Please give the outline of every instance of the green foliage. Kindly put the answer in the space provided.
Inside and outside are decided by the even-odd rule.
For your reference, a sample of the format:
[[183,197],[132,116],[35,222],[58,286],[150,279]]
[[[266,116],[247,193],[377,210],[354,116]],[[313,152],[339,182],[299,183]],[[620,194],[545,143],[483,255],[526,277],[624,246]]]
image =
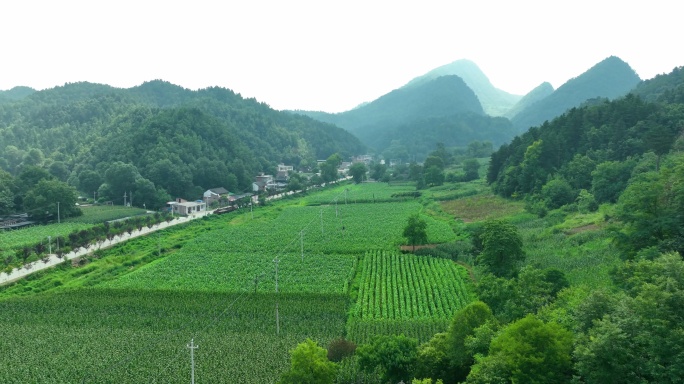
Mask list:
[[367,171],[367,168],[364,162],[358,162],[353,164],[352,165],[349,170],[350,175],[351,174],[354,181],[357,184],[361,183],[364,179],[366,175]]
[[306,339],[306,341],[297,345],[297,347],[290,351],[291,357],[291,366],[289,370],[283,373],[279,382],[282,384],[332,384],[335,378],[337,368],[335,364],[328,360],[325,349],[320,347],[312,339]]
[[684,224],[681,214],[684,204],[682,181],[684,177],[684,156],[679,154],[671,156],[658,172],[653,171],[637,174],[630,180],[629,184],[619,199],[616,210],[616,216],[626,224],[622,230],[617,235],[617,242],[625,257],[632,258],[641,250],[651,247],[656,247],[662,252],[675,251],[684,253],[684,233],[681,229]]
[[582,329],[587,329],[589,319],[593,319],[592,326],[579,340],[575,353],[577,371],[586,383],[640,383],[645,382],[674,383],[684,380],[681,362],[684,358],[684,340],[681,319],[684,294],[684,263],[680,255],[671,252],[653,260],[643,260],[626,263],[616,270],[614,278],[618,286],[624,289],[625,295],[611,296],[604,294],[593,299],[593,303],[583,311]]
[[409,244],[411,245],[415,251],[415,245],[424,244],[427,240],[427,223],[423,220],[422,220],[418,214],[414,214],[416,215],[411,215],[408,219],[407,225],[404,228],[403,232],[403,236],[407,239]]
[[339,362],[348,357],[353,356],[357,346],[356,344],[350,341],[343,338],[338,338],[333,340],[328,344],[327,353],[327,357],[329,361],[335,362]]
[[502,322],[509,322],[523,317],[529,314],[535,314],[541,308],[553,302],[560,290],[569,286],[568,282],[563,273],[554,269],[541,270],[530,266],[524,266],[518,276],[512,279],[498,278],[491,275],[487,275],[481,278],[477,287],[478,297],[487,304]]
[[59,179],[69,175],[69,182],[90,197],[94,191],[110,192],[109,197],[123,199],[123,190],[136,192],[136,188],[112,183],[103,189],[90,171],[104,177],[108,167],[117,161],[134,166],[142,179],[152,182],[158,198],[162,191],[189,199],[197,198],[203,190],[221,186],[233,191],[242,191],[251,188],[252,177],[261,171],[267,171],[282,162],[298,167],[339,152],[345,157],[362,153],[366,150],[357,139],[342,129],[301,116],[274,110],[252,99],[245,99],[229,90],[216,87],[193,91],[160,81],[153,81],[130,89],[118,89],[97,84],[77,83],[38,92],[28,97],[0,103],[0,165],[14,175],[31,166],[48,169]]
[[589,193],[586,189],[581,189],[578,195],[576,200],[579,212],[582,213],[588,213],[597,211],[599,207],[598,203],[594,197],[593,194]]
[[75,189],[69,186],[65,183],[57,180],[50,180],[42,179],[32,188],[27,192],[24,198],[24,208],[30,213],[32,218],[40,221],[57,220],[58,213],[61,218],[66,218],[83,214],[76,205],[77,198]]
[[377,336],[372,339],[369,344],[360,345],[357,349],[357,355],[359,359],[359,365],[365,372],[372,372],[379,367],[383,382],[387,382],[396,383],[400,381],[406,381],[410,380],[417,360],[417,340],[401,335],[395,336]]
[[509,325],[503,329],[501,333],[492,340],[489,355],[477,362],[468,378],[467,383],[479,383],[489,377],[492,382],[535,383],[543,384],[566,383],[570,378],[572,370],[571,354],[573,339],[571,332],[554,323],[545,323],[530,315]]
[[610,161],[608,162],[600,163],[592,173],[592,191],[598,203],[609,202],[616,202],[619,196],[626,187],[632,170],[636,164],[632,161],[618,162]]
[[522,240],[516,226],[501,220],[488,220],[484,225],[482,233],[480,236],[482,244],[482,250],[478,258],[478,263],[484,266],[493,273],[498,276],[510,276],[515,274],[517,264],[525,259],[525,254],[522,247]]
[[479,162],[475,159],[468,159],[463,162],[464,177],[463,181],[465,182],[479,179],[479,170],[480,166]]
[[551,180],[544,185],[541,190],[541,195],[545,202],[547,207],[551,209],[555,209],[575,201],[576,194],[568,182],[561,178],[557,178],[552,180]]

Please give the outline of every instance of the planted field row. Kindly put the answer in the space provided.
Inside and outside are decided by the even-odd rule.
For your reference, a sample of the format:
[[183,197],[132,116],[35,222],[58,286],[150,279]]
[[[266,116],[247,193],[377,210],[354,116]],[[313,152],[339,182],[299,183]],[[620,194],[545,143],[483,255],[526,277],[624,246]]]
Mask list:
[[98,224],[107,221],[114,220],[146,214],[147,210],[139,208],[119,206],[99,205],[101,206],[86,206],[80,208],[83,214],[83,215],[66,219],[65,222],[75,222],[89,224]]
[[369,343],[374,336],[383,335],[398,335],[402,334],[408,337],[415,338],[421,343],[429,341],[436,333],[445,332],[449,325],[450,319],[403,319],[399,320],[391,319],[381,319],[371,320],[351,319],[347,325],[347,339],[348,339],[358,344]]
[[361,268],[357,301],[352,310],[352,316],[359,319],[394,319],[398,320],[419,319],[450,319],[456,311],[470,302],[470,294],[460,272],[461,267],[449,260],[379,251],[366,253]]
[[279,294],[280,336],[276,335],[275,310],[275,295],[236,295],[153,291],[84,289],[58,294],[50,294],[0,301],[0,339],[0,353],[4,358],[0,378],[1,383],[74,383],[78,382],[101,383],[143,382],[148,383],[184,383],[188,381],[190,369],[188,344],[192,337],[199,349],[195,350],[195,374],[198,382],[225,383],[272,383],[289,365],[289,350],[306,338],[311,337],[322,345],[343,334],[347,299],[345,295],[307,295]]
[[[211,251],[203,248],[200,241],[187,246],[174,255],[150,264],[108,283],[103,286],[120,289],[162,289],[204,292],[259,292],[270,293],[275,292],[275,254],[266,253]],[[278,270],[278,292],[346,293],[358,258],[351,255],[325,254],[306,254],[302,259],[301,254],[288,253],[279,255]]]
[[[337,204],[315,207],[293,207],[283,209],[279,216],[273,220],[248,222],[244,225],[224,227],[220,233],[213,233],[211,239],[206,241],[204,246],[208,249],[221,249],[225,251],[245,251],[269,253],[284,252],[300,252],[302,241],[305,252],[342,254],[347,253],[361,254],[369,249],[382,249],[393,248],[406,243],[402,233],[409,216],[420,211],[422,205],[412,202],[400,203],[356,204]],[[445,222],[425,217],[427,223],[428,241],[434,243],[453,241],[456,237],[449,225]]]
[[409,197],[406,193],[416,192],[415,184],[399,184],[389,185],[386,183],[363,183],[361,184],[347,184],[321,191],[304,198],[305,203],[313,205],[324,204],[332,204],[336,199],[338,203],[348,204],[411,200],[416,197]]
[[17,230],[5,231],[0,231],[0,250],[15,250],[25,246],[31,246],[37,243],[43,242],[48,246],[48,236],[52,236],[52,245],[56,247],[55,239],[58,237],[66,237],[72,232],[90,228],[91,225],[80,223],[62,223],[60,224],[54,224],[38,226],[34,226]]

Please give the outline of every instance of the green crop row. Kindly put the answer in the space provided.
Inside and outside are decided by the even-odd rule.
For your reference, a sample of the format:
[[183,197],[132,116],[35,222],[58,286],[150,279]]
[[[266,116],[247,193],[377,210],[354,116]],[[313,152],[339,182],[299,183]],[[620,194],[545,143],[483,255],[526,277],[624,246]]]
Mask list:
[[198,382],[219,383],[272,383],[289,364],[289,350],[309,336],[323,345],[344,333],[347,299],[342,295],[311,295],[281,294],[277,296],[279,313],[279,334],[276,334],[275,295],[244,295],[169,291],[80,289],[81,290],[0,301],[0,353],[3,357],[3,367],[0,371],[0,383],[128,383],[184,383],[189,380],[190,358],[187,346],[192,338],[199,347],[195,352],[195,374]]
[[469,292],[459,270],[461,267],[449,260],[377,251],[372,251],[365,255],[360,277],[358,299],[352,311],[352,316],[361,319],[450,319],[456,311],[467,304],[470,300]]

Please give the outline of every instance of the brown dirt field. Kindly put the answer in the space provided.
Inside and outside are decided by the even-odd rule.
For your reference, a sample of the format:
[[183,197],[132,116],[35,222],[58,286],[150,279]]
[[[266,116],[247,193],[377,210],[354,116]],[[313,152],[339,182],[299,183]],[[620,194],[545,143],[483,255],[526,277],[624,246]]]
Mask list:
[[598,230],[600,227],[595,224],[589,224],[582,226],[570,229],[570,230],[565,231],[566,234],[571,235],[587,231],[591,231]]

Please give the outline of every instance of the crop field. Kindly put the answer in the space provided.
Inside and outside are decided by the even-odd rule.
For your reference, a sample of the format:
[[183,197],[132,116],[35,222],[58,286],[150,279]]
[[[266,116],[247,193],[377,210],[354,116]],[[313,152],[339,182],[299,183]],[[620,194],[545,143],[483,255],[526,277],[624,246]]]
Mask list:
[[523,239],[524,249],[526,253],[526,264],[535,265],[540,268],[555,268],[563,272],[571,284],[576,285],[581,284],[592,287],[608,286],[610,284],[609,271],[620,262],[619,252],[611,246],[611,239],[606,230],[598,228],[591,228],[573,233],[567,233],[550,229],[544,219],[534,219],[517,224]]
[[[105,284],[108,287],[122,289],[171,289],[184,291],[209,292],[258,292],[270,293],[275,291],[275,266],[273,254],[244,253],[228,253],[222,250],[215,252],[201,249],[201,245],[193,244],[175,255],[145,266],[134,272]],[[356,266],[357,258],[350,255],[335,255],[307,254],[302,258],[300,254],[280,254],[278,264],[279,274],[278,278],[279,292],[335,293],[340,294],[345,293]]]
[[[415,256],[382,251],[373,251],[366,254],[361,265],[361,271],[358,280],[358,298],[351,310],[352,319],[348,335],[352,340],[365,341],[368,334],[387,333],[402,333],[419,339],[425,335],[444,331],[446,325],[456,312],[472,300],[464,277],[467,273],[464,268],[449,260]],[[415,320],[430,320],[424,323]],[[430,331],[424,333],[426,326]],[[442,329],[434,331],[437,327]]]
[[335,187],[329,188],[323,191],[317,192],[305,197],[302,202],[309,205],[330,204],[336,202],[343,204],[362,203],[383,202],[412,200],[416,198],[406,195],[416,192],[414,184],[401,183],[401,184],[394,183],[392,184],[376,182],[371,183],[353,184],[347,184]]
[[492,194],[483,194],[460,199],[446,201],[441,204],[443,210],[466,222],[482,221],[490,219],[495,219],[520,213],[524,211],[524,204],[521,202],[511,202]]
[[[462,269],[451,261],[398,254],[398,246],[407,242],[401,234],[409,216],[418,212],[426,222],[429,243],[451,242],[457,237],[446,219],[431,217],[416,199],[408,201],[310,205],[284,201],[251,212],[243,210],[220,216],[212,216],[101,250],[83,263],[69,263],[0,289],[0,352],[9,368],[0,370],[0,382],[39,382],[52,383],[187,382],[189,378],[189,351],[186,345],[195,338],[196,375],[203,382],[274,383],[289,363],[289,350],[309,336],[323,346],[341,335],[362,343],[377,334],[403,333],[425,342],[435,333],[445,330],[453,313],[471,298]],[[280,333],[276,335],[275,304],[278,300]],[[278,262],[278,294],[275,293],[275,258]]]
[[192,337],[199,347],[195,352],[195,373],[200,382],[215,383],[272,383],[289,364],[289,350],[309,336],[323,345],[343,334],[346,316],[347,298],[342,295],[279,294],[277,298],[279,306],[280,334],[276,335],[275,307],[276,295],[232,294],[143,290],[82,289],[73,291],[0,301],[0,353],[3,357],[3,367],[0,371],[0,383],[187,383],[190,375],[189,351],[186,347]]
[[144,209],[132,207],[100,205],[102,206],[85,206],[80,208],[84,215],[63,220],[66,222],[70,222],[90,224],[98,224],[106,221],[141,215],[148,212]]
[[25,246],[31,246],[42,241],[47,244],[48,240],[48,236],[52,236],[53,241],[60,236],[64,237],[68,236],[71,232],[84,229],[91,227],[90,225],[81,223],[61,223],[59,224],[39,225],[21,229],[9,231],[0,231],[0,249],[18,249]]

